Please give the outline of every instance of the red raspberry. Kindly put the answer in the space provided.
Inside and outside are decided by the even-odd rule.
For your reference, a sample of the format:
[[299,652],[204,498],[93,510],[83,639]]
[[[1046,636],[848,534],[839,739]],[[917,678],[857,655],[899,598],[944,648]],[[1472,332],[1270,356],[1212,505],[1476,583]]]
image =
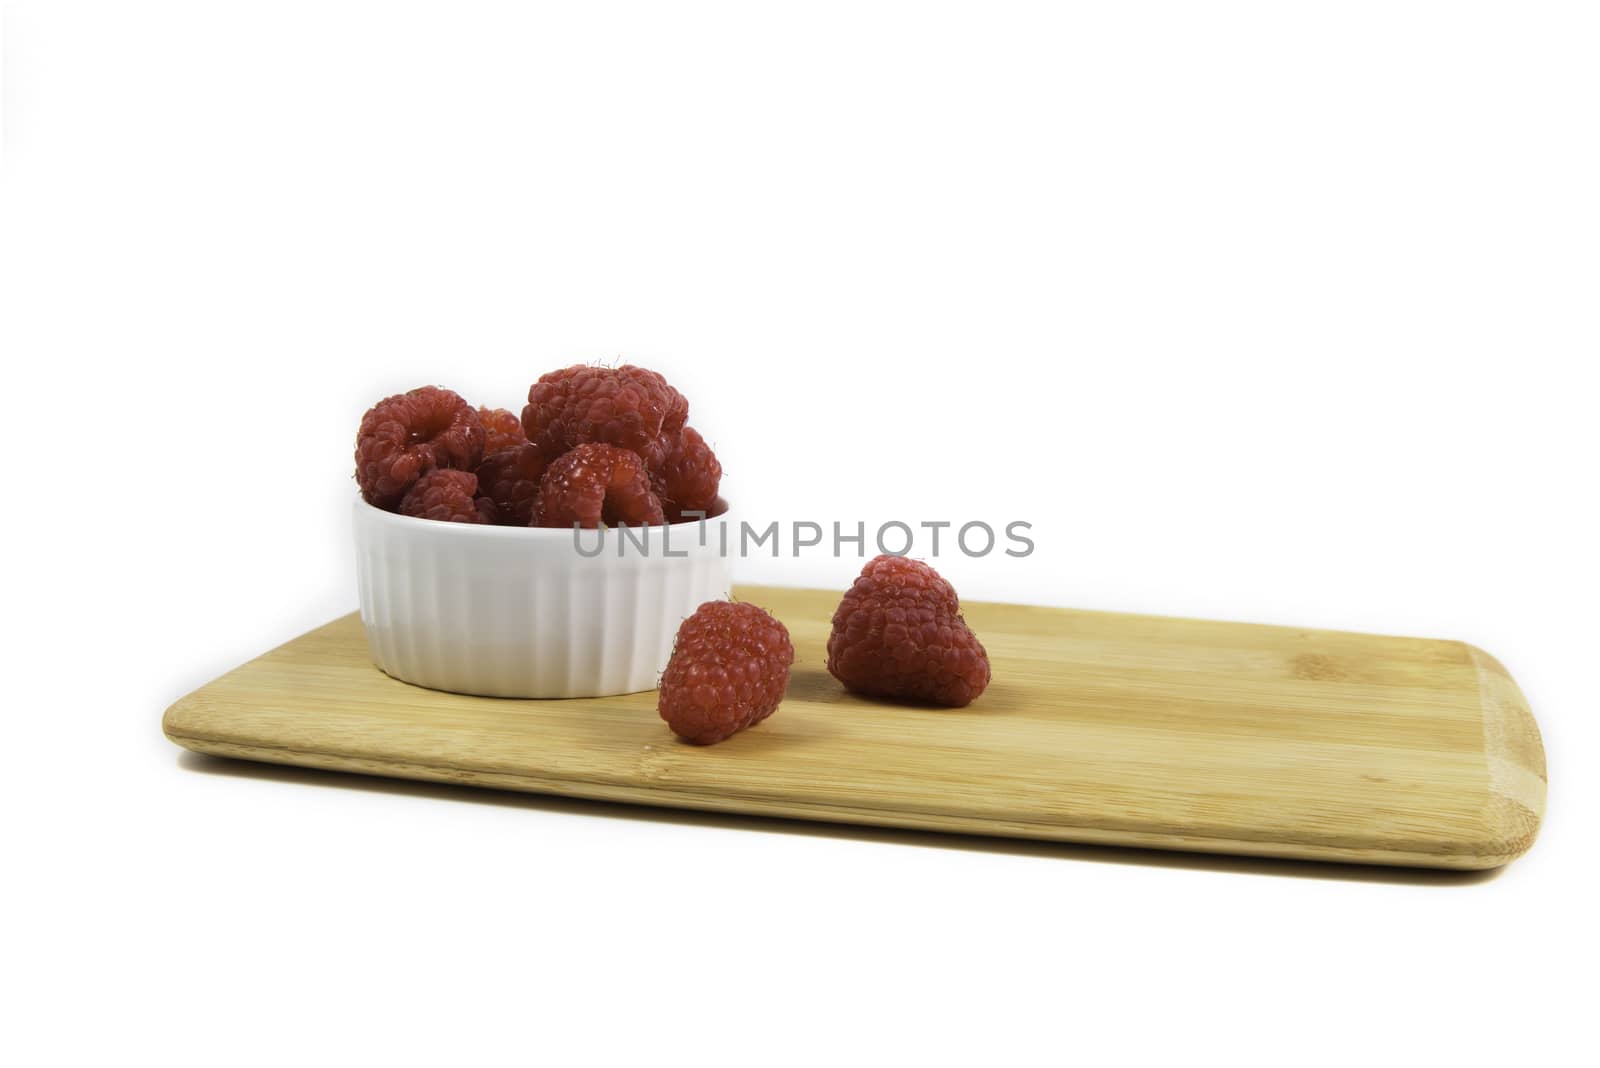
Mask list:
[[475,472],[479,480],[479,491],[495,504],[497,511],[496,521],[502,525],[530,526],[536,514],[540,482],[549,463],[536,447],[524,440],[522,444],[503,449],[486,456]]
[[924,562],[882,554],[867,564],[834,613],[828,646],[828,670],[850,690],[868,696],[896,698],[955,707],[965,706],[981,694],[990,681],[990,666],[985,649],[961,617],[957,595],[949,583]]
[[640,451],[640,455],[644,458],[654,486],[658,495],[664,491],[665,485],[661,475],[665,463],[677,439],[677,435],[663,432]]
[[400,514],[424,519],[479,524],[494,523],[496,516],[495,504],[489,498],[475,496],[479,480],[471,472],[448,469],[437,469],[420,477],[401,500]]
[[671,657],[659,683],[658,712],[677,736],[696,744],[713,744],[765,719],[780,705],[795,655],[788,631],[780,621],[754,604],[716,601],[703,604],[680,625]]
[[717,498],[722,470],[720,463],[701,435],[691,427],[684,427],[680,433],[670,438],[670,445],[661,461],[651,467],[653,483],[670,523],[680,520],[685,512],[704,512],[711,515]]
[[625,524],[635,526],[663,524],[664,518],[661,503],[651,488],[644,461],[637,453],[609,444],[589,443],[576,446],[551,463],[543,475],[539,491],[538,526],[570,527],[576,524],[587,529]]
[[529,401],[521,416],[526,437],[551,459],[580,444],[599,441],[643,453],[664,431],[677,432],[687,418],[688,402],[656,372],[630,365],[612,368],[577,365],[544,375],[530,387]]
[[525,444],[527,440],[520,418],[517,414],[505,409],[492,409],[480,406],[478,413],[486,433],[484,456],[506,449]]
[[476,410],[456,393],[431,385],[384,399],[367,412],[361,421],[355,449],[356,479],[366,501],[393,511],[409,488],[422,475],[438,467],[471,470],[482,458],[485,434]]
[[668,404],[663,417],[662,432],[669,435],[675,434],[685,426],[689,410],[689,403],[686,397],[668,383],[663,376],[656,374],[666,389],[668,396]]

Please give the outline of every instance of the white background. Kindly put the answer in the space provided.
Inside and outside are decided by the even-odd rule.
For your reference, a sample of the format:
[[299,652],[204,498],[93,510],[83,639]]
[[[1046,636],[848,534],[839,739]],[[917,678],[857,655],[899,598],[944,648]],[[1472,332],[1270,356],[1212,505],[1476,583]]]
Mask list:
[[[1436,1060],[1570,1064],[1593,1054],[1596,767],[1596,294],[1600,292],[1600,27],[1588,4],[761,4],[279,3],[6,4],[0,360],[6,369],[5,808],[0,1046],[10,1063],[495,1062],[1011,1062]],[[166,704],[237,663],[355,606],[348,513],[351,439],[361,411],[380,396],[429,381],[514,407],[536,374],[572,362],[621,356],[662,370],[689,395],[741,508],[774,519],[1030,520],[1039,549],[1030,559],[940,557],[963,596],[1470,639],[1508,664],[1541,720],[1552,774],[1548,819],[1534,852],[1494,877],[1474,880],[816,828],[372,782],[188,759],[159,734]],[[843,587],[857,560],[747,560],[741,579]]]

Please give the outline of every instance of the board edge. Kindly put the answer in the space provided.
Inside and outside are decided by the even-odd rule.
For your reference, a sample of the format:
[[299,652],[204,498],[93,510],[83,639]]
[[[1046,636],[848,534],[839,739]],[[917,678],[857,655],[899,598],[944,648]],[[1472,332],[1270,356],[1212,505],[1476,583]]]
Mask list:
[[961,834],[1077,845],[1159,850],[1266,859],[1462,871],[1496,868],[1506,863],[1467,851],[1430,852],[1372,846],[1336,846],[1275,839],[1251,839],[1150,830],[1112,829],[1066,824],[1046,824],[907,809],[881,809],[789,800],[778,803],[752,797],[681,792],[655,784],[644,785],[537,776],[524,773],[398,760],[236,742],[172,726],[166,736],[179,747],[209,756],[335,772],[625,804],[730,815],[875,827],[943,834]]
[[1504,665],[1490,653],[1469,643],[1458,643],[1476,672],[1484,735],[1483,747],[1488,783],[1488,795],[1484,816],[1485,834],[1474,850],[1485,867],[1497,867],[1520,857],[1531,849],[1542,825],[1548,791],[1548,773],[1541,733],[1524,694]]

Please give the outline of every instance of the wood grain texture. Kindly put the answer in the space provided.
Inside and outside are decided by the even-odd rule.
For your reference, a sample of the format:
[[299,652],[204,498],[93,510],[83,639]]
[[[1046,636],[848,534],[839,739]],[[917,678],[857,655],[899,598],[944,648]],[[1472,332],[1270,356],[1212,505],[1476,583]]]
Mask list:
[[244,665],[178,701],[163,717],[167,737],[191,750],[253,760],[655,805],[924,829],[1239,854],[1467,869],[1502,865],[1530,848],[1542,817],[1547,784],[1538,729],[1516,684],[1492,656],[1458,642],[983,603],[964,604],[965,615],[990,652],[995,681],[968,710],[947,710],[878,703],[848,695],[826,671],[824,649],[836,592],[742,587],[735,595],[773,610],[790,628],[798,653],[785,702],[767,722],[715,747],[678,743],[655,714],[655,692],[592,700],[522,701],[452,695],[399,683],[373,668],[358,617],[341,618]]

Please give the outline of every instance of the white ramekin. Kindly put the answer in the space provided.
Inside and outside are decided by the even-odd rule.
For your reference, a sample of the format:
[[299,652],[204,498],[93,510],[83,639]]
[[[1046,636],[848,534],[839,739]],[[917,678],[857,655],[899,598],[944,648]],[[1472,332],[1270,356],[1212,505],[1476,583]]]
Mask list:
[[670,655],[679,623],[702,603],[730,596],[729,561],[723,550],[728,515],[665,527],[587,531],[474,525],[417,519],[386,512],[358,499],[354,512],[361,617],[376,666],[395,678],[428,688],[495,697],[562,698],[611,695],[653,689]]

